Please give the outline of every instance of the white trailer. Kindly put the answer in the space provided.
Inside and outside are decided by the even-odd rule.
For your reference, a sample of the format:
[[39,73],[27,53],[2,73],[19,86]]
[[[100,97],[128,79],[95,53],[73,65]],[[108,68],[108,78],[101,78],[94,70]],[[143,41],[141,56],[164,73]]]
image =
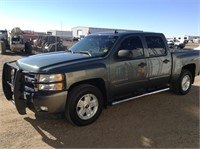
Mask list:
[[193,42],[193,41],[196,37],[196,36],[182,35],[183,36],[179,36],[175,37],[176,39],[183,43]]

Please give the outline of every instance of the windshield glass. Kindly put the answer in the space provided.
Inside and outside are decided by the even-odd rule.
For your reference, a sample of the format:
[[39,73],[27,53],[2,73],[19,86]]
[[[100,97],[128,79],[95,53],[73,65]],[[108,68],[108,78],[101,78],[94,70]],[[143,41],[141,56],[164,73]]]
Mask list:
[[18,36],[16,36],[12,38],[12,43],[18,43],[23,44],[23,39]]
[[92,55],[90,56],[103,56],[107,53],[108,53],[111,48],[112,48],[118,37],[116,36],[108,36],[96,35],[94,36],[87,36],[81,40],[69,49],[70,50],[74,53],[88,53]]

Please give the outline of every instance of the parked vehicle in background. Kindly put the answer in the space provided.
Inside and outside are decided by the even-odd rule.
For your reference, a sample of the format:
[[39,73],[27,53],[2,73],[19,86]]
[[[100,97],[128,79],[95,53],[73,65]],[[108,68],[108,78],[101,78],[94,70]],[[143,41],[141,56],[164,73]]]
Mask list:
[[12,29],[10,33],[9,31],[8,38],[10,49],[12,51],[23,51],[25,48],[23,37],[23,33],[21,29],[18,27],[16,27]]
[[167,39],[167,43],[169,47],[170,48],[174,48],[174,41],[171,39]]
[[200,52],[193,50],[181,50],[169,49],[164,35],[160,33],[138,32],[126,32],[120,33],[117,32],[89,35],[84,38],[71,47],[67,52],[56,52],[36,55],[20,59],[20,60],[5,63],[3,68],[2,83],[4,93],[7,100],[14,101],[19,114],[26,114],[26,107],[37,113],[64,113],[65,117],[72,123],[81,126],[90,124],[96,120],[100,115],[102,111],[106,106],[116,104],[133,99],[172,89],[171,90],[180,95],[186,95],[190,90],[191,86],[194,82],[195,76],[200,75]]
[[63,51],[67,50],[66,49],[66,46],[63,46],[63,42],[61,38],[58,36],[47,35],[45,36],[41,36],[37,39],[33,41],[33,46],[35,51],[46,53],[47,52]]
[[18,27],[13,28],[9,33],[7,30],[0,30],[0,39],[1,37],[0,52],[2,54],[6,54],[6,50],[9,50],[15,52],[19,52],[23,51],[24,53],[24,51],[29,54],[31,54],[31,45],[30,41],[25,42],[24,40],[23,31]]
[[185,47],[185,43],[180,41],[176,39],[172,40],[174,41],[174,48],[178,48],[183,49]]
[[171,48],[178,48],[183,49],[185,47],[185,43],[182,42],[176,39],[170,38],[167,39],[167,43],[170,49]]
[[193,43],[200,43],[200,37],[196,38],[194,38],[193,41]]
[[81,40],[86,36],[84,35],[80,35],[79,41],[80,40]]
[[6,53],[6,49],[9,49],[10,48],[8,40],[8,34],[7,30],[0,30],[0,54],[5,54]]
[[187,43],[192,41],[194,37],[195,36],[183,35],[175,38],[177,39],[181,42],[185,44],[187,44]]

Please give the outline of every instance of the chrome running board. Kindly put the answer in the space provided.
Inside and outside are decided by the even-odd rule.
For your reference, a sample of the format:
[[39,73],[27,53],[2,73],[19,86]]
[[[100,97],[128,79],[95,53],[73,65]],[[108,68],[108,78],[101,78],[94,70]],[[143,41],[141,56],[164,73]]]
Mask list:
[[152,92],[148,93],[137,96],[125,99],[118,101],[112,103],[112,105],[114,105],[124,102],[132,100],[138,98],[150,95],[162,92],[170,90],[170,88],[166,88],[164,89],[159,90]]

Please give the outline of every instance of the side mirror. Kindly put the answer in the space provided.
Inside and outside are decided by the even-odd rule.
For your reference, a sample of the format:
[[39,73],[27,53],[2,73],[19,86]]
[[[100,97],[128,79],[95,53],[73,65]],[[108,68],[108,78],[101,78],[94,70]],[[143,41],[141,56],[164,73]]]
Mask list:
[[132,58],[132,52],[129,50],[125,50],[127,49],[123,50],[119,50],[118,53],[118,57],[120,58],[124,58],[128,59]]

